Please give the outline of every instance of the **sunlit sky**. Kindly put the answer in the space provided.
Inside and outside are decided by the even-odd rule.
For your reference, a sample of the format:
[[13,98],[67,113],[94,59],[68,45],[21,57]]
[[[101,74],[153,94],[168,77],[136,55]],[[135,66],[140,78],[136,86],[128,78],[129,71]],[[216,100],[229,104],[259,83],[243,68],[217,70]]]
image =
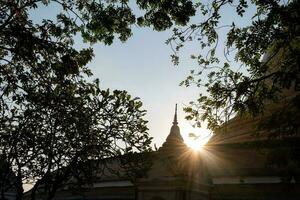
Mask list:
[[[93,45],[95,57],[92,62],[88,65],[94,74],[94,78],[99,78],[102,89],[108,88],[126,90],[134,97],[139,97],[143,103],[143,108],[147,110],[146,118],[148,121],[149,134],[153,137],[153,143],[159,148],[169,133],[173,118],[175,105],[178,104],[178,120],[182,135],[186,141],[190,132],[205,137],[208,133],[204,125],[203,129],[193,129],[191,123],[184,119],[185,115],[182,108],[191,101],[196,99],[200,92],[204,92],[204,88],[191,87],[187,88],[178,85],[188,75],[190,70],[197,67],[196,63],[190,59],[190,54],[197,53],[200,49],[196,44],[190,45],[182,50],[180,56],[181,60],[179,66],[174,66],[171,61],[170,56],[172,53],[171,47],[164,43],[171,35],[172,31],[156,32],[151,28],[141,28],[133,26],[133,35],[128,41],[122,43],[116,39],[110,47],[100,43]],[[40,8],[31,12],[31,17],[34,21],[38,21],[44,18],[53,18],[51,14],[56,13],[61,8],[52,7],[40,7]],[[227,24],[231,24],[230,19],[235,18],[230,11],[225,9],[223,19]],[[75,47],[79,48],[88,46],[82,42],[79,37],[75,41]],[[219,54],[224,50],[221,43]],[[242,19],[240,23],[245,23]]]
[[173,118],[174,113],[175,103],[178,103],[178,112],[179,124],[183,137],[187,136],[189,130],[191,126],[184,118],[185,114],[182,110],[183,106],[198,96],[198,88],[188,88],[180,87],[179,84],[187,75],[192,65],[191,59],[184,59],[178,68],[172,65],[170,58],[171,48],[163,43],[170,36],[170,32],[164,32],[156,33],[149,28],[141,30],[134,29],[134,35],[125,43],[121,43],[117,41],[112,46],[95,45],[94,48],[96,56],[90,65],[96,77],[100,79],[100,84],[103,88],[124,89],[134,96],[140,97],[147,112],[146,120],[148,120],[149,134],[154,138],[153,141],[158,146],[160,146],[169,133]]

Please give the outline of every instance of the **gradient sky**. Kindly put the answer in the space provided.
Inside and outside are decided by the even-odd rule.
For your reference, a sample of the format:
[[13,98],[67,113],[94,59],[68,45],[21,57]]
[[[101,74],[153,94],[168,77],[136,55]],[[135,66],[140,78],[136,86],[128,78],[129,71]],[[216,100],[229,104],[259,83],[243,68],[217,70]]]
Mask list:
[[171,48],[164,43],[166,39],[170,36],[171,32],[153,32],[150,28],[138,29],[134,28],[134,35],[125,43],[121,43],[117,40],[112,46],[94,45],[95,57],[90,65],[95,77],[100,78],[100,84],[103,88],[120,89],[124,89],[134,96],[140,97],[143,103],[144,107],[148,112],[146,118],[149,122],[148,125],[150,135],[155,138],[153,142],[160,146],[167,136],[173,119],[175,103],[178,103],[178,111],[179,123],[183,136],[187,135],[187,129],[192,127],[188,122],[184,120],[184,115],[182,107],[197,96],[198,92],[198,88],[190,88],[180,87],[179,83],[187,76],[189,71],[193,67],[190,58],[182,59],[180,66],[174,67],[170,58]]
[[[190,87],[188,88],[179,86],[180,82],[185,79],[191,69],[195,69],[197,65],[190,59],[190,55],[200,50],[196,44],[190,45],[182,50],[180,55],[181,60],[179,66],[173,66],[170,57],[172,53],[171,47],[164,43],[171,35],[172,31],[156,32],[150,28],[141,28],[133,26],[133,36],[127,41],[124,44],[117,40],[110,46],[106,46],[100,43],[93,45],[95,57],[92,62],[88,65],[94,74],[94,78],[99,78],[102,89],[108,88],[126,90],[134,97],[139,97],[143,103],[143,108],[147,110],[147,114],[146,118],[148,121],[149,134],[154,138],[153,141],[158,148],[162,144],[169,133],[174,114],[175,103],[178,103],[178,120],[182,135],[186,140],[189,132],[193,132],[197,134],[207,135],[207,130],[201,129],[193,129],[190,123],[184,119],[185,114],[181,109],[191,101],[196,99],[199,93],[205,90],[202,88]],[[44,18],[50,18],[55,19],[55,14],[62,9],[55,6],[41,6],[37,9],[30,11],[30,17],[37,22]],[[232,11],[226,8],[222,12],[224,17],[221,20],[226,24],[231,24],[232,19],[238,20],[238,23],[245,25],[247,20],[238,18]],[[83,44],[80,38],[75,40],[75,48],[87,47],[87,44]],[[217,53],[221,55],[224,52],[222,43]],[[225,34],[221,31],[221,43],[224,38]],[[246,14],[248,19],[252,12]],[[197,16],[193,20],[198,21]]]
[[[140,97],[147,112],[146,118],[148,121],[149,134],[154,138],[153,141],[158,147],[163,143],[169,133],[174,114],[175,103],[178,103],[178,112],[179,126],[181,129],[181,133],[184,139],[188,139],[188,133],[193,132],[204,137],[210,132],[205,129],[205,124],[201,129],[192,127],[191,123],[184,119],[185,115],[182,109],[186,105],[197,98],[200,93],[205,91],[205,88],[187,87],[179,86],[179,83],[186,78],[191,69],[197,69],[197,64],[190,57],[191,54],[199,53],[200,49],[196,43],[190,44],[183,48],[180,53],[180,62],[179,66],[174,66],[171,61],[170,55],[172,54],[172,50],[170,46],[166,45],[165,42],[172,34],[171,30],[160,32],[153,31],[153,28],[143,28],[133,27],[133,36],[127,41],[124,44],[117,40],[110,46],[99,44],[94,45],[95,57],[90,65],[95,77],[100,78],[100,84],[103,88],[120,89],[126,90],[133,96]],[[252,7],[243,20],[238,17],[228,8],[223,9],[222,23],[227,24],[231,24],[231,20],[235,19],[237,25],[245,25],[250,17],[254,9]],[[223,52],[225,33],[225,28],[220,33],[220,39],[221,45],[217,52],[222,58]],[[197,17],[192,20],[197,22]]]

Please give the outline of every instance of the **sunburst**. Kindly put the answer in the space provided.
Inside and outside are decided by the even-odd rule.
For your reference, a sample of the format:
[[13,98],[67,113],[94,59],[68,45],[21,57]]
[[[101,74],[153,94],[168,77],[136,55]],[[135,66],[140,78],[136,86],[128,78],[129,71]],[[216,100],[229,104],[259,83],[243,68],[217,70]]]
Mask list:
[[188,146],[194,150],[198,151],[202,149],[209,140],[212,135],[211,131],[207,130],[209,129],[201,128],[193,128],[193,132],[189,131],[189,132],[185,138],[185,142],[187,146]]

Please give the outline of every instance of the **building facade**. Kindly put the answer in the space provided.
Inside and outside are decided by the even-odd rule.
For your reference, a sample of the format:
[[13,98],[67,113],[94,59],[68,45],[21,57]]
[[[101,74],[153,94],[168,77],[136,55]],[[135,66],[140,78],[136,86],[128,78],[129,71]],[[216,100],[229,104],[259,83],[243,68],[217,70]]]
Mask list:
[[[143,176],[134,180],[130,179],[114,177],[103,179],[93,183],[91,187],[85,191],[72,191],[67,187],[57,192],[55,199],[60,200],[64,199],[115,200],[290,200],[295,200],[300,199],[299,169],[293,169],[291,175],[284,174],[287,170],[268,165],[265,152],[271,150],[265,147],[263,152],[258,151],[251,143],[256,142],[252,136],[254,130],[253,123],[248,119],[235,118],[228,123],[226,125],[231,134],[218,134],[212,137],[208,143],[201,151],[197,152],[186,146],[180,132],[177,120],[177,113],[175,112],[174,120],[170,132],[162,146],[156,151],[151,154],[152,163],[151,166]],[[41,195],[39,199],[44,199]]]

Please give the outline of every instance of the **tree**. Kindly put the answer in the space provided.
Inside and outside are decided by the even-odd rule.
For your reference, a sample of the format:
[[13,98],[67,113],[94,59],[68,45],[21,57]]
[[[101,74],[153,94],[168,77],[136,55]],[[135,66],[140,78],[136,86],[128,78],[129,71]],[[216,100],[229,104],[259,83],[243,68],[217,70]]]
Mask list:
[[[299,1],[279,1],[275,0],[265,1],[255,0],[251,1],[237,0],[213,0],[206,4],[201,2],[196,5],[203,21],[191,24],[184,29],[176,28],[172,37],[167,42],[172,45],[177,44],[173,58],[173,62],[177,63],[179,58],[176,54],[184,45],[190,41],[198,41],[201,49],[200,55],[192,55],[191,58],[197,60],[200,69],[192,70],[190,76],[180,84],[187,86],[195,84],[199,87],[205,86],[207,93],[202,95],[186,109],[189,119],[202,120],[207,120],[210,128],[215,129],[238,113],[243,114],[247,113],[255,116],[264,112],[265,105],[271,102],[277,101],[288,90],[294,90],[296,94],[299,90],[299,13],[300,4]],[[228,12],[233,11],[238,17],[224,21],[222,12],[226,10]],[[224,58],[220,54],[220,34],[224,34],[226,38],[224,42]],[[295,95],[291,102],[295,107],[299,101],[299,96]],[[239,17],[249,21],[243,23],[237,22]],[[244,17],[245,12],[248,14],[254,14],[250,17]],[[207,79],[203,79],[202,75],[207,75]]]
[[6,155],[6,161],[11,164],[16,174],[15,186],[18,190],[18,199],[21,199],[23,191],[22,186],[24,181],[33,182],[32,200],[35,196],[35,190],[41,185],[45,186],[50,199],[65,180],[72,176],[72,169],[83,162],[92,159],[96,160],[132,152],[149,151],[151,139],[147,134],[146,122],[143,118],[145,111],[141,109],[141,102],[136,98],[132,98],[124,91],[116,91],[112,93],[107,90],[100,90],[98,83],[87,83],[81,75],[70,75],[61,77],[50,70],[48,74],[44,71],[42,76],[30,76],[36,80],[29,85],[24,86],[26,92],[20,91],[14,91],[12,98],[15,102],[4,100],[2,105],[6,108],[1,117],[1,154]]
[[[110,45],[116,36],[123,42],[131,36],[131,26],[136,23],[141,26],[151,26],[158,31],[168,29],[174,24],[185,25],[189,19],[195,12],[192,2],[187,0],[169,1],[136,1],[139,8],[145,12],[144,16],[136,17],[126,0],[115,1],[69,0],[0,0],[0,7],[0,142],[0,154],[6,157],[6,162],[11,165],[15,175],[14,187],[17,188],[17,199],[23,199],[23,181],[30,181],[35,184],[30,197],[34,199],[37,188],[42,184],[47,194],[47,199],[51,199],[64,180],[73,175],[74,169],[91,160],[97,160],[123,154],[131,154],[142,151],[149,151],[150,138],[147,133],[146,122],[143,118],[145,111],[141,109],[141,103],[137,98],[133,98],[124,91],[116,91],[110,92],[99,88],[99,81],[89,82],[85,80],[85,76],[92,76],[91,72],[86,66],[93,56],[92,48],[78,50],[73,47],[75,34],[81,34],[83,40],[92,43],[101,42]],[[57,6],[62,9],[60,13],[55,13],[57,20],[43,19],[39,22],[33,22],[29,14],[42,6]]]
[[[299,137],[300,131],[300,95],[299,91],[300,73],[299,57],[300,53],[300,0],[287,1],[273,0],[214,0],[201,2],[196,5],[201,21],[197,23],[191,23],[185,28],[174,28],[172,37],[166,42],[171,45],[176,45],[172,59],[176,65],[179,61],[178,53],[189,41],[196,41],[200,49],[200,53],[190,57],[198,62],[199,68],[192,70],[190,74],[181,84],[187,86],[194,84],[207,90],[185,108],[188,120],[195,120],[197,125],[202,121],[207,121],[209,129],[216,130],[230,119],[238,115],[249,117],[264,116],[265,120],[260,123],[259,130],[268,130],[263,137],[268,137],[268,145],[271,145],[270,138],[281,142],[274,143],[280,152],[286,151],[285,159],[280,158],[274,159],[279,163],[284,164],[283,160],[300,162],[299,149],[299,140],[289,141],[290,137]],[[225,11],[232,14],[230,18],[224,18]],[[270,106],[276,111],[270,113]],[[277,103],[283,106],[275,108]],[[244,18],[244,23],[239,22]],[[224,47],[219,45],[224,42]],[[224,41],[220,39],[224,36]],[[221,55],[224,50],[224,56]]]

